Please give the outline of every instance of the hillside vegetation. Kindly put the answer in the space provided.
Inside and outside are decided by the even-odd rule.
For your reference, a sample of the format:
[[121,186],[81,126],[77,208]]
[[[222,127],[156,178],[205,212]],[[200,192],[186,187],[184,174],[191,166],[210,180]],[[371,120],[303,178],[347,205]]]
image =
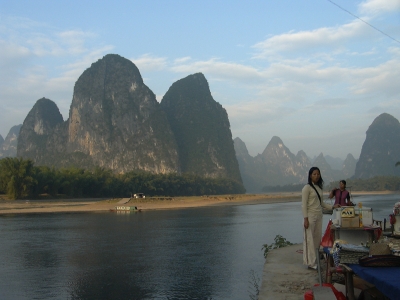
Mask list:
[[7,194],[9,199],[37,198],[44,195],[54,198],[59,197],[71,198],[76,197],[128,197],[132,194],[140,192],[150,196],[185,196],[206,195],[239,194],[245,193],[242,183],[228,178],[207,178],[196,175],[179,175],[175,173],[165,174],[153,174],[149,172],[130,172],[123,174],[116,174],[109,170],[97,167],[92,170],[73,167],[57,169],[44,166],[34,166],[33,160],[8,157],[0,160],[0,194]]

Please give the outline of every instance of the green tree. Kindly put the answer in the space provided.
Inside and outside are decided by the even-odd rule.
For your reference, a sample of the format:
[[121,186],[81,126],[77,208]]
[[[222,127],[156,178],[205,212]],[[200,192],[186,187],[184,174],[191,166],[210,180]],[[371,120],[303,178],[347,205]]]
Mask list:
[[57,174],[58,172],[55,168],[51,168],[47,166],[38,166],[40,167],[35,167],[35,172],[34,177],[35,175],[36,183],[34,193],[36,195],[44,194],[48,194],[52,196],[57,196],[59,187],[60,186],[59,177]]
[[12,157],[6,157],[0,161],[0,185],[2,188],[2,190],[6,192],[9,198],[14,199],[20,199],[27,196],[32,194],[32,188],[35,183],[34,174],[34,165],[33,161],[29,159],[25,160],[21,158]]

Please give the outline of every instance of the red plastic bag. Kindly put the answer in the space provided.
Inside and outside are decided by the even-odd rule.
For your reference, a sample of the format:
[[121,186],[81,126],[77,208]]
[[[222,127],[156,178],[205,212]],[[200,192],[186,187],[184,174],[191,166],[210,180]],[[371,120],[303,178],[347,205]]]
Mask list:
[[[332,284],[324,283],[323,282],[322,286],[331,288],[337,300],[345,300],[347,299],[345,295],[341,292],[336,289]],[[311,290],[307,290],[304,295],[304,300],[313,300],[314,298],[313,291]],[[315,284],[314,286],[319,286],[319,284]]]
[[323,247],[332,248],[334,240],[334,232],[331,230],[332,220],[329,220],[327,227],[321,241],[320,245]]
[[314,300],[313,291],[311,290],[307,290],[304,295],[304,300]]
[[[336,289],[332,284],[324,283],[323,282],[322,286],[331,288],[337,300],[345,300],[347,299],[345,295],[341,292]],[[307,290],[304,295],[304,300],[313,300],[314,298],[313,291],[311,290]],[[319,286],[319,284],[315,284],[314,286]]]

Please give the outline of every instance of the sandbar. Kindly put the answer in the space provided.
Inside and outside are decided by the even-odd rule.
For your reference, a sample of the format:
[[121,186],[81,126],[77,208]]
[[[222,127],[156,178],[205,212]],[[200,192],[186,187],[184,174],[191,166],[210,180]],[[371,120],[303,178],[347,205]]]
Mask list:
[[[160,209],[169,209],[190,208],[210,206],[237,205],[248,205],[274,203],[293,202],[301,202],[301,192],[288,192],[286,193],[250,194],[228,195],[215,195],[182,197],[146,197],[145,199],[125,198],[95,199],[70,199],[58,200],[54,199],[38,200],[0,200],[0,214],[52,213],[71,212],[103,212],[113,210],[117,205],[136,206],[138,210],[142,211]],[[353,197],[369,194],[393,194],[396,192],[385,191],[381,192],[353,192]]]

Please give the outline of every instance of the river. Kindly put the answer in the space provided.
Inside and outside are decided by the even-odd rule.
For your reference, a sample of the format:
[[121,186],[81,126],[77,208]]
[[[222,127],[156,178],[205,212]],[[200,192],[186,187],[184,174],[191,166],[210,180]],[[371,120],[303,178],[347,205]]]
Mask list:
[[[271,244],[278,233],[292,243],[301,243],[302,222],[300,202],[284,203],[211,207],[150,211],[131,213],[65,213],[4,215],[0,217],[0,251],[1,255],[0,282],[0,299],[225,299],[238,300],[249,299],[256,294],[256,286],[260,284],[264,260],[262,246],[266,243]],[[373,208],[375,219],[388,218],[395,202],[400,201],[400,195],[356,196],[354,201]],[[324,229],[330,216],[324,215]]]

